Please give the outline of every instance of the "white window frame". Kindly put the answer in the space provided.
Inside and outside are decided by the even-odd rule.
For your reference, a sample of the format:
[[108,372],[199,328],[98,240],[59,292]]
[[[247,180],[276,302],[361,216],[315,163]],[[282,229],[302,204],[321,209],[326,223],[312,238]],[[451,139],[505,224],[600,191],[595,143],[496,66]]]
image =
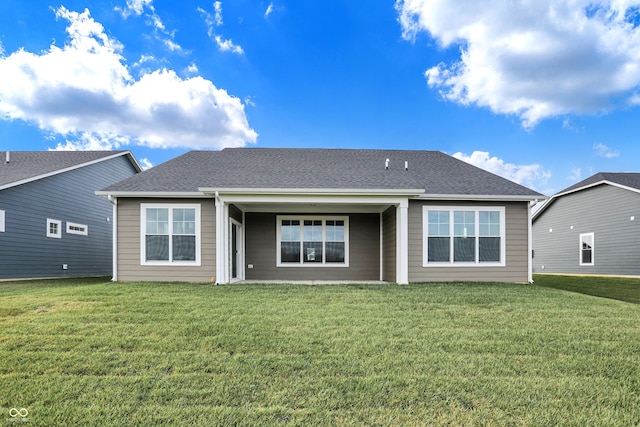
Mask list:
[[[595,266],[595,236],[593,231],[589,233],[581,233],[579,236],[579,266]],[[584,263],[582,256],[583,248],[582,250],[583,237],[590,236],[591,238],[591,263]]]
[[0,232],[5,232],[5,212],[4,210],[0,210]]
[[[62,238],[62,221],[53,219],[47,218],[46,223],[46,236],[49,238],[58,238],[58,239]],[[56,224],[57,226],[57,233],[52,233],[51,230],[51,224]]]
[[[423,230],[422,234],[423,244],[423,267],[502,267],[506,266],[506,210],[504,206],[449,206],[425,205],[423,208]],[[445,262],[428,262],[428,215],[429,211],[449,211],[449,226],[450,252],[449,261]],[[454,262],[454,211],[469,211],[474,212],[475,229],[474,238],[476,239],[475,250],[475,261],[471,262]],[[500,262],[483,262],[479,261],[479,241],[480,237],[479,228],[479,211],[499,212],[500,216]]]
[[66,222],[66,234],[88,235],[88,227],[87,225],[70,222]]
[[[201,204],[181,204],[165,203],[161,204],[149,203],[140,203],[140,264],[151,266],[192,266],[196,267],[201,266]],[[169,260],[146,260],[146,212],[148,208],[155,209],[168,209],[169,213],[168,219],[169,225]],[[173,261],[172,247],[171,243],[173,234],[172,225],[173,227],[173,213],[174,209],[195,209],[195,260],[191,261]]]
[[[276,218],[276,245],[277,267],[308,268],[334,268],[349,267],[349,216],[331,216],[279,215]],[[344,221],[344,231],[345,259],[343,263],[331,262],[326,262],[326,257],[323,257],[322,263],[304,263],[302,251],[301,252],[301,259],[299,263],[289,262],[281,263],[281,224],[283,220],[299,220],[301,223],[301,246],[304,241],[302,237],[303,229],[303,221],[308,220],[322,220],[322,232],[323,254],[326,254],[325,248],[326,240],[326,221]]]

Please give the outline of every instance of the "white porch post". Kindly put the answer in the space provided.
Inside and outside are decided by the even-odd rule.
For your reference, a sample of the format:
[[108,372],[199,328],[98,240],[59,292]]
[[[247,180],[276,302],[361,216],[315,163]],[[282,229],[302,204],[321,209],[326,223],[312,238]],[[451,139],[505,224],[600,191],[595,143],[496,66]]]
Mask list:
[[396,282],[399,284],[409,284],[408,273],[408,200],[403,200],[396,208]]
[[215,198],[216,214],[216,283],[229,283],[228,270],[228,210],[228,206],[225,202],[221,200],[217,193]]

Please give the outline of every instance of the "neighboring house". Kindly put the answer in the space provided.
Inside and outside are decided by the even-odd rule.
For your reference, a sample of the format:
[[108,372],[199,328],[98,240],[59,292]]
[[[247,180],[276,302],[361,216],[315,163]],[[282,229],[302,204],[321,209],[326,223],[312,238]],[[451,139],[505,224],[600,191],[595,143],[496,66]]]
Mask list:
[[598,173],[551,197],[533,216],[534,273],[629,275],[640,275],[640,173]]
[[0,153],[0,279],[16,278],[68,277],[111,275],[112,259],[112,209],[110,201],[95,195],[95,191],[138,173],[141,169],[132,154],[127,151],[81,151],[75,152],[53,151],[31,152],[12,151]]
[[530,203],[546,196],[437,151],[360,150],[334,149],[259,149],[237,148],[218,151],[193,151],[97,192],[114,200],[116,259],[114,265],[114,280],[203,281],[228,282],[273,280],[284,281],[384,281],[402,283],[432,281],[487,281],[526,282],[531,280]]

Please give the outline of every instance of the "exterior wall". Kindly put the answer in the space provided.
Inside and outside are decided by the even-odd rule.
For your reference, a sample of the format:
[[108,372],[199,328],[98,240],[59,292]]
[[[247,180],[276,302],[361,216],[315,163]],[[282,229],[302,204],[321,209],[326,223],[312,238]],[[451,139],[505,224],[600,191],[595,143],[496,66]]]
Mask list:
[[[533,225],[534,273],[596,274],[619,275],[640,275],[640,194],[605,184],[556,198],[550,206],[537,217]],[[594,266],[580,266],[579,235],[594,232]]]
[[254,213],[246,212],[245,217],[245,265],[253,265],[252,269],[246,268],[245,273],[246,280],[380,280],[380,217],[379,213],[369,214],[349,214],[349,267],[277,267],[276,252],[277,248],[276,235],[276,213]]
[[[528,261],[529,257],[528,244],[528,202],[506,202],[502,203],[488,202],[457,202],[447,201],[443,202],[417,201],[410,201],[408,214],[409,226],[409,282],[455,281],[524,282],[528,282]],[[502,267],[423,267],[423,209],[424,205],[461,206],[504,206],[506,219],[506,265]]]
[[[105,198],[96,196],[94,192],[137,173],[126,156],[118,157],[0,191],[0,209],[5,211],[5,232],[0,232],[0,278],[76,277],[89,276],[112,276],[112,204]],[[62,221],[61,238],[46,238],[46,218]],[[66,234],[66,222],[88,225],[88,235]],[[62,264],[69,266],[63,271]]]
[[396,207],[391,207],[384,212],[382,216],[383,226],[383,281],[396,282]]
[[[215,263],[216,257],[215,203],[213,199],[138,199],[118,198],[117,277],[119,281],[172,281],[209,282],[215,279],[216,271]],[[141,248],[140,241],[140,203],[181,203],[201,204],[201,265],[196,267],[188,266],[158,266],[140,265]]]

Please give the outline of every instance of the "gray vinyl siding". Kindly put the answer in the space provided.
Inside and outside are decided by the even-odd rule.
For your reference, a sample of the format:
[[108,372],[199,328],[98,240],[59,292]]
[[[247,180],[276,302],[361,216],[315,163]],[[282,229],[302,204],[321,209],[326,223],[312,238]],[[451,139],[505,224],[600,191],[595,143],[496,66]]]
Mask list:
[[[640,194],[613,186],[605,184],[559,197],[544,211],[537,217],[533,225],[534,273],[596,274],[617,275],[640,275]],[[579,266],[580,244],[579,236],[586,233],[594,233],[594,266]]]
[[[118,263],[117,267],[118,281],[169,281],[208,282],[215,280],[216,270],[215,262],[216,256],[215,204],[213,199],[138,199],[118,198],[118,242],[117,251]],[[140,207],[140,203],[183,204],[201,204],[201,266],[157,266],[141,265]]]
[[396,207],[391,207],[384,212],[382,216],[383,226],[383,281],[396,282]]
[[[119,156],[114,158],[6,189],[0,191],[0,210],[5,210],[5,232],[0,234],[0,278],[78,277],[89,276],[112,276],[112,204],[105,198],[96,196],[94,192],[137,173],[127,156]],[[61,221],[61,238],[46,238],[46,224],[47,218]],[[88,235],[66,234],[66,222],[88,225]],[[62,270],[62,264],[67,264],[68,270]]]
[[369,214],[349,214],[349,267],[277,267],[276,250],[276,213],[254,213],[246,212],[244,225],[246,246],[245,253],[245,263],[253,265],[253,269],[245,268],[245,280],[380,280],[380,217],[379,213]]
[[[454,281],[528,282],[528,202],[520,202],[497,203],[493,202],[421,202],[411,201],[409,205],[408,217],[409,225],[408,247],[409,257],[409,282]],[[461,206],[504,206],[506,219],[506,265],[502,267],[423,267],[423,209],[424,205]]]

